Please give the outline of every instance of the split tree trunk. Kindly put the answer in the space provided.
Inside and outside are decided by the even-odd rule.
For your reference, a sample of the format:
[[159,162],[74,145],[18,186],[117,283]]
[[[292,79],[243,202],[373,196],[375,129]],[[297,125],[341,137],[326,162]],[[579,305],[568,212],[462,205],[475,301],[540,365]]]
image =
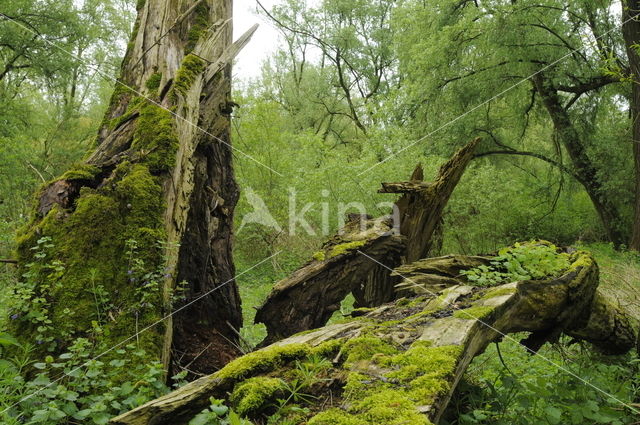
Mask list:
[[[90,337],[107,349],[193,301],[199,300],[135,338],[151,357],[173,365],[173,373],[183,366],[195,374],[212,372],[236,356],[234,328],[241,328],[240,300],[234,278],[231,245],[233,214],[239,193],[234,178],[229,131],[230,120],[231,62],[253,32],[232,45],[232,0],[148,0],[138,4],[138,15],[116,88],[97,138],[97,148],[86,161],[39,191],[39,201],[32,223],[20,234],[20,261],[23,266],[34,259],[32,247],[44,236],[50,237],[49,261],[59,260],[65,270],[55,276],[41,272],[48,287],[35,288],[47,298],[50,318],[65,331],[52,330],[45,336],[58,351],[78,336]],[[96,298],[96,288],[105,293],[108,303]],[[20,323],[24,331],[31,324]]]
[[353,293],[356,307],[375,307],[397,298],[395,286],[401,281],[388,270],[408,261],[412,262],[428,255],[433,245],[433,239],[442,220],[442,214],[446,205],[472,158],[480,139],[475,139],[458,151],[441,168],[433,183],[423,181],[423,169],[419,164],[408,182],[383,183],[380,193],[402,193],[392,215],[373,219],[356,215],[331,239],[314,256],[312,260],[287,278],[276,284],[266,300],[256,313],[256,323],[265,323],[268,334],[264,344],[272,343],[295,333],[323,326],[335,311],[339,309],[340,303],[349,293]]

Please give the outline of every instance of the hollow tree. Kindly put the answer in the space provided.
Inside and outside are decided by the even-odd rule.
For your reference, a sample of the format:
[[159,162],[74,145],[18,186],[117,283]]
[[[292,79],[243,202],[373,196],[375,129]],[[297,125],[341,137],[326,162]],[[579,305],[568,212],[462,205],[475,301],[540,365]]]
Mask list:
[[[86,160],[39,190],[32,220],[19,234],[19,259],[22,270],[30,277],[24,304],[15,307],[17,333],[37,332],[43,347],[55,352],[61,350],[77,337],[89,337],[100,348],[107,349],[142,331],[134,340],[153,358],[176,369],[188,364],[190,372],[201,373],[213,371],[236,355],[232,342],[241,323],[240,302],[235,280],[231,251],[232,220],[239,190],[234,179],[229,131],[230,115],[231,61],[248,40],[255,28],[232,45],[232,0],[149,0],[139,2],[137,18],[114,92],[96,139],[96,147]],[[38,319],[27,313],[36,307],[43,313]]]

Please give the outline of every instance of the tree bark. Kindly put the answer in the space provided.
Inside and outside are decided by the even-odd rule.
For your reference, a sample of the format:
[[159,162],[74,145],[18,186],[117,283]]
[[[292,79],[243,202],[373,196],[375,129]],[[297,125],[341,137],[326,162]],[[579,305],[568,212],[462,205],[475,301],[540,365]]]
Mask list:
[[[49,289],[39,285],[35,291],[47,296],[50,316],[66,332],[49,331],[54,350],[61,350],[77,337],[90,337],[100,347],[109,348],[146,327],[152,326],[136,339],[152,359],[161,359],[171,373],[187,366],[192,374],[212,373],[238,354],[233,345],[242,322],[238,290],[235,283],[231,249],[233,213],[239,195],[233,172],[229,130],[230,122],[231,61],[251,35],[232,45],[232,0],[148,0],[138,4],[138,15],[116,87],[97,138],[97,147],[88,160],[41,189],[32,223],[21,233],[19,243],[20,262],[23,267],[34,259],[32,247],[45,235],[52,241],[48,258],[59,261],[65,270],[55,277],[41,275]],[[100,306],[87,284],[91,281],[92,288],[102,288],[109,298],[108,306]],[[92,322],[99,322],[101,333],[92,332]],[[25,321],[19,325],[26,331],[31,324]]]
[[631,136],[633,144],[633,150],[635,170],[635,205],[634,220],[632,226],[632,235],[629,243],[629,247],[634,250],[640,251],[640,56],[638,50],[638,46],[640,43],[640,21],[638,20],[640,12],[640,2],[637,0],[625,0],[622,2],[623,8],[623,13],[622,17],[623,23],[622,30],[626,48],[631,76],[631,88],[632,86],[630,111],[631,117]]
[[373,219],[355,215],[340,232],[324,244],[311,261],[287,278],[276,284],[266,300],[256,313],[256,323],[264,323],[269,334],[263,344],[268,344],[296,333],[323,326],[335,311],[339,309],[341,301],[350,293],[354,294],[356,308],[376,307],[399,297],[395,286],[401,281],[398,277],[391,274],[389,269],[427,256],[433,245],[434,235],[441,223],[443,210],[472,158],[480,139],[476,139],[466,145],[442,166],[434,183],[423,182],[424,177],[421,165],[416,168],[409,182],[395,183],[383,183],[380,193],[403,193],[396,203],[393,215]]

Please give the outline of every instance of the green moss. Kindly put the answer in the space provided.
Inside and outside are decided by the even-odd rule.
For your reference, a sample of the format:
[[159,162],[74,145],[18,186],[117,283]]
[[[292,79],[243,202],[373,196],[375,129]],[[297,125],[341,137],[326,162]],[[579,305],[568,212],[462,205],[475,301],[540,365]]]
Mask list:
[[58,180],[65,180],[69,181],[78,180],[93,180],[96,176],[101,170],[99,168],[92,165],[80,163],[75,165],[69,170],[62,175]]
[[399,368],[397,370],[386,375],[389,378],[397,379],[403,382],[408,383],[413,390],[428,388],[432,395],[437,395],[448,389],[445,378],[452,374],[458,361],[462,348],[458,346],[450,346],[430,347],[431,343],[427,341],[418,341],[412,345],[410,349],[403,353],[383,360],[382,366]]
[[347,356],[345,364],[349,365],[362,360],[370,360],[375,354],[390,355],[398,354],[398,350],[392,345],[374,336],[362,336],[350,340],[345,343],[343,347],[343,353]]
[[193,54],[188,54],[183,60],[181,66],[177,72],[175,77],[170,95],[173,101],[176,101],[178,95],[185,96],[191,88],[199,74],[200,74],[206,69],[206,63],[204,60]]
[[478,319],[482,319],[486,317],[494,311],[494,307],[486,306],[476,306],[465,309],[454,311],[453,317],[457,318],[473,320]]
[[163,77],[162,73],[153,73],[146,82],[145,84],[147,89],[148,89],[151,94],[156,95]]
[[356,403],[352,409],[358,412],[356,417],[368,424],[376,424],[399,425],[409,424],[414,425],[430,425],[431,423],[426,416],[418,411],[418,405],[406,395],[405,391],[389,389],[376,392],[362,401]]
[[501,296],[514,294],[516,292],[516,288],[498,288],[490,290],[489,291],[482,295],[480,299],[488,299]]
[[236,385],[229,399],[234,406],[234,410],[241,416],[247,416],[258,412],[270,403],[275,402],[277,398],[282,396],[286,388],[286,384],[282,379],[265,377],[255,377],[242,382]]
[[593,258],[589,252],[585,251],[578,251],[573,254],[571,259],[571,263],[569,267],[569,271],[574,271],[579,268],[586,267],[590,267],[593,263]]
[[[129,265],[125,253],[127,240],[136,239],[140,248],[136,258],[144,259],[145,269],[156,270],[163,266],[163,252],[157,245],[157,240],[164,240],[162,187],[145,165],[120,164],[110,181],[99,189],[82,188],[73,211],[65,211],[57,205],[41,220],[34,220],[28,228],[23,230],[18,241],[21,258],[23,262],[37,261],[31,248],[36,245],[38,239],[45,236],[52,239],[46,262],[59,261],[64,270],[54,275],[44,271],[37,278],[36,292],[46,286],[53,302],[48,307],[48,317],[56,326],[44,332],[45,343],[38,348],[54,350],[62,349],[77,337],[90,336],[97,346],[110,347],[131,335],[137,330],[161,318],[163,306],[159,296],[155,299],[150,298],[147,308],[140,308],[137,319],[129,308],[138,304],[138,292],[131,287],[141,283],[131,282],[127,270]],[[111,311],[113,319],[100,324],[101,329],[97,330],[91,325],[99,320],[93,288],[102,287],[119,309]],[[158,360],[162,344],[162,327],[157,327],[155,332],[146,332],[139,337],[139,347],[147,351],[151,360]],[[25,319],[16,325],[22,328],[20,334],[29,335],[36,324]],[[102,310],[102,318],[108,313]]]
[[328,258],[332,258],[337,256],[360,248],[366,244],[366,241],[354,241],[341,244],[333,246],[329,252]]
[[144,102],[139,108],[140,115],[134,135],[132,147],[139,152],[152,173],[158,173],[167,171],[175,166],[177,152],[179,143],[174,126],[174,121],[171,113],[155,104],[148,102]]
[[335,408],[333,408],[318,414],[309,420],[307,424],[310,425],[363,425],[363,421],[357,417],[348,413],[343,410]]
[[283,364],[289,361],[303,358],[307,356],[311,353],[311,348],[306,344],[291,344],[283,346],[274,346],[245,355],[231,362],[215,374],[216,378],[224,379],[239,380],[260,372],[265,371]]
[[[450,389],[449,382],[462,354],[462,347],[454,346],[431,347],[429,342],[420,341],[413,344],[406,352],[389,355],[373,355],[368,358],[369,368],[364,372],[349,372],[344,389],[344,396],[347,401],[346,405],[350,406],[347,410],[333,409],[318,414],[309,421],[309,425],[340,424],[360,424],[364,425],[385,424],[430,424],[426,416],[419,411],[419,407],[429,405]],[[367,341],[361,340],[357,345]],[[378,350],[369,350],[369,354],[373,352]]]
[[326,341],[322,343],[318,346],[311,349],[310,355],[315,356],[327,357],[332,355],[336,353],[343,347],[344,341],[340,339],[335,339],[337,340],[332,340]]
[[323,251],[318,251],[313,254],[312,258],[318,261],[324,261],[326,257],[325,252]]
[[197,43],[209,26],[209,5],[205,2],[201,2],[196,8],[194,12],[194,20],[188,34],[188,40],[185,49],[185,53],[190,53],[195,47]]

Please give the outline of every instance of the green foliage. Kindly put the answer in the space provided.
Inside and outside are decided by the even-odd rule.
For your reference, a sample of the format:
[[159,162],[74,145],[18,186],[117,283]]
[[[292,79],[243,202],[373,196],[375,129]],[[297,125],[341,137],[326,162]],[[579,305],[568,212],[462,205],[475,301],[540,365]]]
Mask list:
[[[533,423],[558,424],[604,424],[619,425],[632,423],[636,418],[635,414],[610,397],[598,391],[596,387],[628,404],[638,397],[638,384],[637,380],[640,363],[634,353],[618,357],[602,356],[581,345],[569,345],[565,339],[556,347],[544,346],[538,356],[532,356],[514,341],[508,340],[500,344],[502,356],[507,364],[501,363],[494,346],[475,359],[466,374],[442,425],[501,424],[527,425]],[[590,384],[586,384],[555,365],[561,365]]]
[[204,410],[190,420],[188,425],[251,425],[251,422],[244,419],[224,405],[224,400],[218,400],[214,398],[210,398],[210,407]]
[[499,284],[523,280],[540,279],[557,275],[569,267],[569,255],[565,253],[559,253],[556,245],[543,241],[533,241],[526,243],[517,243],[510,247],[501,249],[497,256],[493,258],[490,265],[483,265],[462,272],[471,283],[478,286],[494,286]]
[[[517,218],[537,231],[548,213],[559,209],[562,196],[582,196],[581,184],[588,189],[596,207],[608,202],[612,217],[605,219],[606,227],[625,236],[630,234],[633,190],[625,176],[633,172],[631,148],[615,142],[628,133],[626,106],[615,104],[630,93],[628,85],[611,80],[597,89],[589,89],[574,97],[573,88],[587,81],[606,81],[607,67],[612,55],[618,65],[626,60],[616,53],[624,50],[618,29],[618,19],[608,2],[587,1],[561,5],[554,1],[531,2],[486,1],[481,4],[451,0],[432,2],[409,0],[400,3],[393,16],[399,36],[396,40],[401,75],[406,78],[401,91],[417,138],[425,134],[434,135],[409,151],[418,152],[421,146],[428,151],[450,152],[464,140],[477,136],[486,137],[480,154],[494,153],[481,161],[504,178],[498,188],[511,192],[511,185],[523,187],[523,179],[541,187],[537,196],[515,194],[516,199],[506,194],[493,194],[492,186],[483,186],[480,196],[490,195],[488,201],[504,196],[510,210],[506,215],[506,224]],[[560,123],[558,111],[549,110],[530,75],[538,73],[553,90],[562,105],[563,123],[569,125],[576,135],[568,143],[556,124]],[[560,216],[550,221],[561,236],[569,230],[582,231],[575,225],[581,217],[572,217],[572,213],[585,214],[569,204],[564,228],[559,225]],[[503,227],[504,209],[497,206],[489,227],[493,233],[493,226]],[[616,36],[600,39],[597,48],[589,49],[585,37],[594,40],[604,33]],[[469,203],[466,217],[478,214],[476,205]],[[539,233],[514,236],[510,240],[544,236]],[[539,203],[545,203],[546,212],[532,211],[530,206],[540,207]],[[565,172],[560,173],[554,162],[567,165]],[[549,178],[541,172],[542,167],[553,171]],[[615,145],[612,157],[603,153]],[[592,171],[584,173],[584,167],[590,167]],[[476,216],[469,221],[479,224]],[[455,233],[466,237],[464,230]],[[405,155],[395,161],[408,160]]]
[[[92,343],[87,339],[79,338],[63,353],[56,357],[48,356],[41,362],[33,362],[30,346],[21,344],[4,333],[0,339],[0,346],[9,346],[13,348],[0,356],[0,380],[1,384],[0,401],[0,418],[3,423],[12,425],[21,423],[40,424],[71,424],[76,423],[105,425],[111,417],[125,412],[166,393],[170,390],[164,383],[164,371],[161,363],[146,363],[147,353],[133,345],[116,350],[109,360],[96,359]],[[6,355],[10,352],[14,353],[11,358]]]

